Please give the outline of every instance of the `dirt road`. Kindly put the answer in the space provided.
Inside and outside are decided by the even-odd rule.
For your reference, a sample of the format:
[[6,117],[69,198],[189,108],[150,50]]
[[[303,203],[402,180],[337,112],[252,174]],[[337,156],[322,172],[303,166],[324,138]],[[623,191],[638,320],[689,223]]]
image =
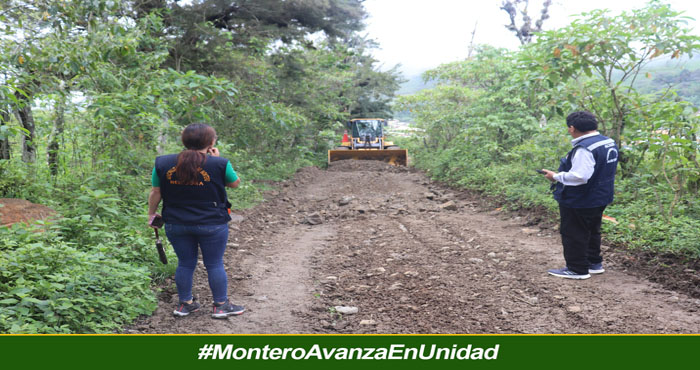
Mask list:
[[[537,223],[532,217],[521,217],[480,206],[471,196],[435,185],[420,173],[371,161],[340,161],[327,170],[307,167],[269,193],[262,205],[239,213],[242,217],[231,223],[231,234],[226,259],[232,301],[247,306],[245,315],[217,321],[208,316],[211,299],[202,262],[195,275],[195,294],[203,304],[203,310],[185,318],[173,318],[172,311],[178,301],[172,281],[165,284],[156,313],[126,331],[140,333],[700,333],[700,300],[643,279],[627,269],[615,249],[604,247],[607,272],[579,282],[547,276],[546,269],[564,266],[559,237],[555,227]],[[688,270],[688,281],[697,281],[697,271]]]

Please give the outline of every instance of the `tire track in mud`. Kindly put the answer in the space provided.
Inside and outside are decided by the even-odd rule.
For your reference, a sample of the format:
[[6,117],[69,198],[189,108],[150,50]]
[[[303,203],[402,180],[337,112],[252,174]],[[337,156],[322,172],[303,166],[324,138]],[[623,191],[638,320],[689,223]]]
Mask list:
[[[126,331],[146,333],[700,333],[700,301],[629,274],[622,265],[606,259],[606,273],[580,282],[547,276],[546,270],[564,264],[557,230],[524,218],[481,208],[470,196],[433,184],[418,172],[371,161],[339,161],[326,171],[311,167],[300,170],[293,179],[279,184],[277,190],[267,193],[265,203],[241,213],[243,220],[231,224],[231,236],[226,258],[232,300],[249,308],[244,315],[221,321],[210,319],[207,313],[176,319],[170,315],[176,299],[171,281],[163,287],[157,312]],[[202,267],[195,275],[195,290],[206,308],[211,300]],[[337,313],[335,306],[358,307],[358,313],[350,315]],[[610,248],[603,255],[616,253]]]

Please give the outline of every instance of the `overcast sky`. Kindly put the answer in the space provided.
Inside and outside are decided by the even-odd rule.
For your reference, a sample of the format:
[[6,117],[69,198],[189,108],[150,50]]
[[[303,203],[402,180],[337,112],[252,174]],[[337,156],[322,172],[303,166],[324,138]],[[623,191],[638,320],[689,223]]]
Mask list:
[[[509,22],[508,15],[499,7],[503,0],[365,0],[364,5],[369,14],[366,31],[368,36],[380,44],[380,49],[374,51],[374,55],[383,65],[383,70],[401,63],[401,70],[408,76],[435,67],[440,64],[465,58],[472,33],[476,24],[475,42],[514,49],[520,45],[514,33],[505,29],[504,25]],[[554,0],[549,12],[551,18],[545,21],[543,29],[554,29],[564,26],[572,19],[571,15],[596,9],[609,9],[614,14],[618,14],[622,11],[643,7],[648,1],[634,0]],[[700,20],[700,0],[666,0],[674,10],[686,12],[684,14]],[[539,18],[542,0],[530,0],[529,14],[535,19]],[[696,20],[691,25],[700,35],[700,29]]]

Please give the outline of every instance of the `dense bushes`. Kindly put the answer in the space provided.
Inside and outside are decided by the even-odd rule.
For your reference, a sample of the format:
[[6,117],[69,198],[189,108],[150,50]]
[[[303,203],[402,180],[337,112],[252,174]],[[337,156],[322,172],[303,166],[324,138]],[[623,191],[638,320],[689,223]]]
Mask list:
[[155,308],[156,300],[150,290],[151,280],[145,267],[138,267],[134,264],[120,262],[101,252],[80,250],[79,246],[62,239],[55,225],[44,231],[29,231],[22,227],[18,226],[9,229],[0,227],[0,243],[3,247],[0,257],[0,331],[7,333],[50,333],[105,332],[116,330],[139,315],[149,314]]
[[653,59],[664,56],[671,61],[698,50],[700,38],[691,34],[681,14],[658,2],[651,2],[644,8],[614,16],[600,10],[581,15],[578,20],[561,29],[540,33],[535,41],[514,52],[486,47],[479,48],[476,56],[464,61],[447,64],[426,73],[425,77],[437,81],[436,88],[398,99],[398,109],[411,112],[424,135],[409,141],[416,165],[425,169],[434,177],[494,196],[512,207],[545,207],[555,215],[556,203],[551,199],[548,182],[533,171],[538,168],[557,169],[560,160],[571,147],[563,119],[570,111],[589,110],[599,117],[599,131],[617,141],[620,151],[615,202],[605,212],[617,221],[604,222],[607,240],[631,247],[663,253],[669,252],[700,259],[700,120],[697,107],[679,99],[667,90],[645,95],[638,92],[635,83],[645,75],[643,67]]

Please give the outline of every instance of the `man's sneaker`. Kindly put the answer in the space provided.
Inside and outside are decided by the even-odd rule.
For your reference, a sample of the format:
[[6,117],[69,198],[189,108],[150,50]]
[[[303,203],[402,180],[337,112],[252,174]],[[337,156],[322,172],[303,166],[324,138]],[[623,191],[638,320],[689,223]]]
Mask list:
[[569,267],[563,267],[565,268],[555,269],[551,269],[547,271],[551,275],[564,278],[573,279],[587,279],[591,277],[591,275],[589,274],[579,274],[572,271],[567,268]]
[[229,316],[242,314],[245,310],[244,306],[240,306],[232,304],[228,300],[221,304],[214,303],[212,315],[213,318],[226,318]]
[[173,311],[173,315],[182,317],[185,316],[189,315],[191,313],[198,311],[200,307],[200,305],[193,297],[193,302],[191,303],[179,302],[177,308]]
[[606,271],[605,270],[603,267],[602,263],[599,263],[595,264],[590,264],[588,270],[589,274],[601,274]]

